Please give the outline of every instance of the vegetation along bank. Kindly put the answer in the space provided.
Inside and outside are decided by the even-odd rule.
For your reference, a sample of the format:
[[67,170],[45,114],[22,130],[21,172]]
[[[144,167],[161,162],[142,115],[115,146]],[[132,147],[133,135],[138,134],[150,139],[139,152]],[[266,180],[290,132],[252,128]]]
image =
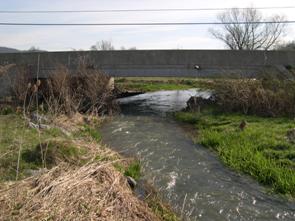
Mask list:
[[273,191],[277,193],[283,194],[291,198],[295,198],[295,128],[294,124],[295,108],[294,81],[285,80],[267,80],[245,79],[243,80],[223,80],[215,81],[213,88],[213,95],[211,100],[205,100],[198,98],[191,99],[187,110],[175,114],[176,119],[192,124],[196,130],[194,133],[195,142],[199,143],[215,151],[223,162],[228,166],[235,170],[253,177],[259,182],[267,186]]
[[99,127],[103,120],[117,111],[117,106],[113,100],[114,95],[108,85],[109,78],[102,73],[93,73],[93,71],[81,66],[75,75],[69,75],[69,71],[63,67],[58,68],[51,78],[44,80],[27,78],[26,72],[20,69],[12,89],[14,97],[1,102],[0,111],[0,220],[7,220],[138,220],[178,220],[177,216],[173,213],[169,206],[162,202],[154,188],[144,188],[144,199],[139,199],[134,192],[137,181],[141,176],[140,163],[137,159],[125,158],[101,143],[101,136],[99,132]]

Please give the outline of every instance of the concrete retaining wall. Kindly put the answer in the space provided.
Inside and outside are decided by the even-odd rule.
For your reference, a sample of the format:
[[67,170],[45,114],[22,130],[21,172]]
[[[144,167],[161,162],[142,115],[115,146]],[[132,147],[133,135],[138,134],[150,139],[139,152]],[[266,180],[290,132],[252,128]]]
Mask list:
[[[83,62],[91,68],[104,70],[106,73],[115,77],[132,76],[159,76],[188,77],[214,77],[234,75],[239,75],[247,77],[256,77],[262,70],[267,68],[270,71],[275,71],[283,74],[287,72],[286,67],[289,66],[295,67],[295,51],[243,51],[221,50],[139,50],[131,51],[127,50],[125,51],[107,51],[69,52],[50,52],[14,53],[0,54],[0,65],[14,64],[21,65],[29,65],[33,76],[36,76],[38,59],[40,66],[40,72],[39,77],[47,77],[51,71],[55,69],[57,65],[61,64],[75,70],[77,64]],[[7,82],[0,78],[0,95],[3,94],[4,88],[7,88]],[[195,69],[196,64],[201,68]]]
[[[81,52],[53,52],[31,53],[20,53],[0,54],[0,65],[12,63],[19,64],[31,65],[34,71],[38,60],[38,56],[40,56],[40,64],[41,74],[46,75],[48,71],[53,69],[58,64],[62,64],[74,69],[79,61],[83,61],[95,68],[101,69],[114,76],[200,76],[204,77],[227,73],[239,73],[248,75],[255,73],[265,67],[271,67],[282,70],[288,65],[295,66],[295,52],[289,51],[242,51],[220,50],[140,50],[130,51],[103,51]],[[200,66],[200,70],[194,69],[195,65]]]

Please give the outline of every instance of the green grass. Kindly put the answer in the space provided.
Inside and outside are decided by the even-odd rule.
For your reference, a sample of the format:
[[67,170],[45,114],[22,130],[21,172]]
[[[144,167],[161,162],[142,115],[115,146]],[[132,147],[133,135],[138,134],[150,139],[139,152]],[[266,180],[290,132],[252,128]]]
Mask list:
[[77,135],[85,138],[89,138],[97,142],[100,142],[101,140],[101,135],[99,131],[96,127],[94,127],[87,125],[83,125],[79,132],[76,133]]
[[133,83],[125,84],[124,87],[125,90],[138,91],[145,92],[149,92],[163,90],[183,90],[191,88],[190,86],[184,85],[173,84],[163,83],[152,83],[148,82],[144,83]]
[[[11,180],[15,179],[16,175],[17,162],[18,154],[19,147],[21,146],[22,153],[27,151],[32,150],[38,145],[39,141],[39,135],[37,130],[29,128],[22,119],[22,117],[14,114],[10,114],[8,115],[0,115],[0,180]],[[21,158],[20,165],[20,177],[22,177],[27,169],[35,169],[40,166],[31,162],[27,162]],[[47,131],[41,134],[41,139],[46,140],[51,137],[51,132]]]
[[207,87],[207,85],[208,79],[186,78],[164,77],[127,77],[125,78],[116,78],[115,81],[117,87],[122,90],[138,91],[143,92],[149,92],[163,90],[183,90],[193,88],[202,88]]
[[126,169],[124,173],[125,176],[129,176],[135,179],[135,180],[139,180],[139,179],[141,175],[141,171],[140,162],[136,160],[136,161],[130,163]]
[[[44,166],[49,169],[54,166],[61,162],[66,162],[70,163],[74,165],[83,165],[86,161],[80,158],[88,152],[85,148],[79,148],[74,145],[70,142],[65,140],[61,141],[62,140],[48,140],[48,141],[37,145],[36,147],[31,149],[27,149],[22,153],[21,157],[25,163],[30,163],[40,168]],[[44,165],[42,161],[42,153],[43,153],[45,157]]]
[[[175,114],[176,118],[181,121],[194,124],[198,131],[198,135],[196,135],[196,141],[199,143],[216,151],[224,163],[230,167],[236,170],[252,176],[262,184],[271,187],[273,191],[295,197],[295,145],[289,142],[286,136],[288,130],[295,127],[295,120],[286,118],[265,118],[253,116],[246,116],[241,114],[223,113],[219,113],[213,109],[211,110],[206,110],[201,113],[180,112]],[[247,125],[244,131],[239,129],[239,125],[242,120],[247,120]]]
[[[82,127],[81,131],[73,136],[66,136],[60,129],[56,128],[41,130],[39,139],[39,132],[35,129],[30,128],[23,119],[21,115],[13,114],[6,114],[4,115],[0,115],[0,181],[15,180],[16,176],[17,163],[19,154],[19,150],[21,146],[19,174],[19,180],[29,175],[29,171],[38,169],[45,165],[49,168],[62,161],[79,165],[85,163],[85,157],[87,153],[86,148],[78,147],[73,144],[72,139],[89,138],[95,141],[100,141],[101,137],[97,130],[87,125]],[[46,154],[46,161],[42,162],[41,148]]]
[[125,165],[119,162],[115,162],[113,165],[118,171],[122,173],[126,176],[127,176],[131,177],[137,181],[140,179],[141,175],[141,166],[139,161],[137,160],[133,160],[126,165]]
[[0,107],[0,114],[2,115],[6,115],[10,114],[14,112],[12,108],[9,106],[3,106],[5,107]]

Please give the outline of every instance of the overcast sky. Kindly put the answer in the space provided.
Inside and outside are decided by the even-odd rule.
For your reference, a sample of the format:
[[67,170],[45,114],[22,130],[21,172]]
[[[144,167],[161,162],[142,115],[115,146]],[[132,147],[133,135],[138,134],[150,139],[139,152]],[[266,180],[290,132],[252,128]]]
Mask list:
[[[27,49],[34,46],[47,50],[65,50],[80,49],[87,50],[92,45],[101,40],[111,40],[116,48],[120,48],[121,46],[130,47],[134,46],[141,49],[224,49],[223,43],[213,38],[208,31],[211,26],[184,26],[154,27],[150,26],[138,27],[137,26],[131,27],[127,26],[121,27],[103,27],[99,26],[89,27],[31,27],[27,26],[23,27],[8,27],[0,26],[0,46],[4,46],[22,49]],[[0,10],[85,10],[118,9],[153,9],[176,8],[195,8],[238,7],[246,7],[295,6],[295,0],[282,0],[278,1],[270,0],[192,0],[95,0],[52,0],[48,1],[42,0],[4,0],[0,2]],[[0,14],[0,22],[27,22],[50,23],[84,23],[139,22],[209,22],[216,21],[217,11],[207,11],[181,12],[153,12],[117,13],[63,14]],[[273,14],[280,14],[285,15],[288,20],[295,20],[295,9],[277,9],[275,10],[264,10],[262,11],[265,16],[269,16]],[[288,31],[285,40],[295,40],[295,24],[287,26]]]

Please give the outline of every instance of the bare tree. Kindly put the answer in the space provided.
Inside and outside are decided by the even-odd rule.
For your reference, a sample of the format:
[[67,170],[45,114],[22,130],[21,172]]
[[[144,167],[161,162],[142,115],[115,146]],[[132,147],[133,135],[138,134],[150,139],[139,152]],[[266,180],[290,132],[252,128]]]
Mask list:
[[[275,15],[269,18],[265,19],[262,15],[258,10],[253,8],[242,9],[238,9],[234,8],[236,9],[231,9],[218,15],[218,19],[223,25],[221,29],[211,29],[209,30],[214,37],[224,42],[229,49],[236,50],[260,50],[258,49],[267,50],[273,48],[278,42],[284,33],[286,25],[278,22],[285,20],[283,16]],[[262,23],[266,21],[270,21],[272,22]]]
[[94,50],[115,50],[115,48],[112,43],[112,41],[108,40],[102,40],[98,42],[97,41],[96,45],[91,46],[91,48],[89,49]]

